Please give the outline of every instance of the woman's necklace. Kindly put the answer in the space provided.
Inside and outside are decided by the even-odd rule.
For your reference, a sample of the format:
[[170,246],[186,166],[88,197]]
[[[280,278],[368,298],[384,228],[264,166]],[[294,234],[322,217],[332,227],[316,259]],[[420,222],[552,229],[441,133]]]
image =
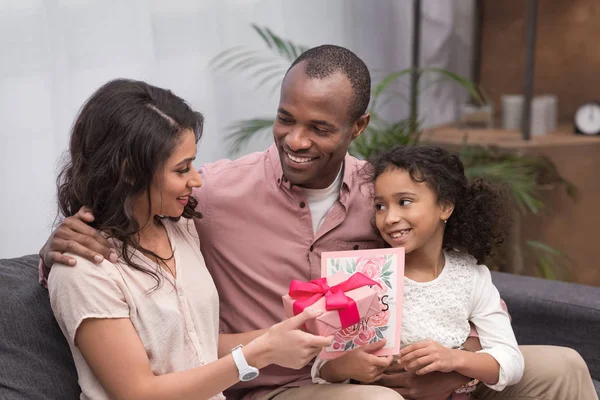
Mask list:
[[172,274],[173,272],[169,266],[167,265],[167,261],[173,260],[174,256],[174,250],[170,241],[170,238],[168,237],[168,233],[166,229],[162,223],[159,223],[160,227],[160,232],[165,234],[169,245],[169,249],[171,253],[172,254],[168,257],[163,257],[159,255],[157,251],[153,251],[152,254],[147,255],[154,260],[153,261],[160,265],[161,264],[163,264]]

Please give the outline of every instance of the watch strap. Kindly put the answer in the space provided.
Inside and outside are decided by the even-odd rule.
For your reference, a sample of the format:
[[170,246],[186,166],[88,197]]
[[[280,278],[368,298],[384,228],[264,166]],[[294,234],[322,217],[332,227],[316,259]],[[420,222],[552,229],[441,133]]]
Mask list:
[[232,349],[232,355],[239,372],[241,373],[249,368],[249,366],[246,360],[242,350],[243,345],[239,345]]

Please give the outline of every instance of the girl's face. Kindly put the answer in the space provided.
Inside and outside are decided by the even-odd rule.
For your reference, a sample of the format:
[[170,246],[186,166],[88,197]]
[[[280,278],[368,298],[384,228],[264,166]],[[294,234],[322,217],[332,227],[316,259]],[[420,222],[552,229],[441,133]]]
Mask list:
[[444,223],[450,216],[453,209],[452,205],[439,205],[436,195],[425,182],[415,182],[405,170],[389,168],[375,179],[375,195],[374,199],[376,218],[376,225],[384,240],[392,247],[404,247],[407,254],[429,244],[443,241]]
[[[150,190],[152,205],[151,216],[158,215],[173,217],[181,216],[188,201],[193,189],[202,185],[202,179],[192,164],[196,155],[196,144],[193,132],[185,131],[181,136],[172,154],[166,162],[164,166],[155,173]],[[148,215],[148,203],[146,193],[141,193],[136,200],[134,208],[137,215],[141,218]],[[143,221],[138,222],[143,225]]]

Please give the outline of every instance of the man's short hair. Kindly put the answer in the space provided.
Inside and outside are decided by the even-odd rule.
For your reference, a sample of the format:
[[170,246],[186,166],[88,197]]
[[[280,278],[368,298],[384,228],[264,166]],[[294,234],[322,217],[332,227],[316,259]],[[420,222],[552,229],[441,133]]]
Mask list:
[[353,123],[355,121],[366,112],[370,100],[371,84],[370,72],[365,64],[358,56],[348,49],[334,45],[322,45],[310,49],[299,56],[292,64],[288,71],[301,62],[306,61],[305,72],[307,76],[311,78],[322,79],[339,72],[346,76],[350,82],[354,93],[354,97],[350,102],[349,115]]

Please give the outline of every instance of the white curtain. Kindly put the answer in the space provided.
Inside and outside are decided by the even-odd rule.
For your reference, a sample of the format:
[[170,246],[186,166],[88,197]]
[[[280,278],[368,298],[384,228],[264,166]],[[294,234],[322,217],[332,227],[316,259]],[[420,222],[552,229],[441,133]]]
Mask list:
[[[198,165],[229,156],[223,138],[227,125],[236,120],[255,117],[273,117],[279,95],[255,89],[254,83],[230,73],[215,73],[208,68],[209,61],[220,52],[237,44],[260,48],[263,44],[250,27],[251,23],[267,26],[282,36],[309,46],[329,43],[342,45],[355,51],[378,76],[410,66],[411,0],[262,0],[0,0],[0,176],[3,192],[0,202],[0,259],[37,252],[48,236],[56,213],[54,182],[61,157],[67,148],[70,126],[80,106],[95,89],[108,80],[117,77],[141,79],[171,89],[204,114],[206,119],[205,134],[199,146]],[[423,5],[422,65],[448,67],[459,73],[469,74],[470,31],[473,1],[424,0]],[[424,94],[421,99],[421,116],[428,125],[454,119],[458,105],[466,95],[452,85],[444,84]],[[385,115],[398,119],[407,116],[406,102],[392,102]],[[245,147],[244,152],[260,150],[268,146],[272,139],[267,135]]]

